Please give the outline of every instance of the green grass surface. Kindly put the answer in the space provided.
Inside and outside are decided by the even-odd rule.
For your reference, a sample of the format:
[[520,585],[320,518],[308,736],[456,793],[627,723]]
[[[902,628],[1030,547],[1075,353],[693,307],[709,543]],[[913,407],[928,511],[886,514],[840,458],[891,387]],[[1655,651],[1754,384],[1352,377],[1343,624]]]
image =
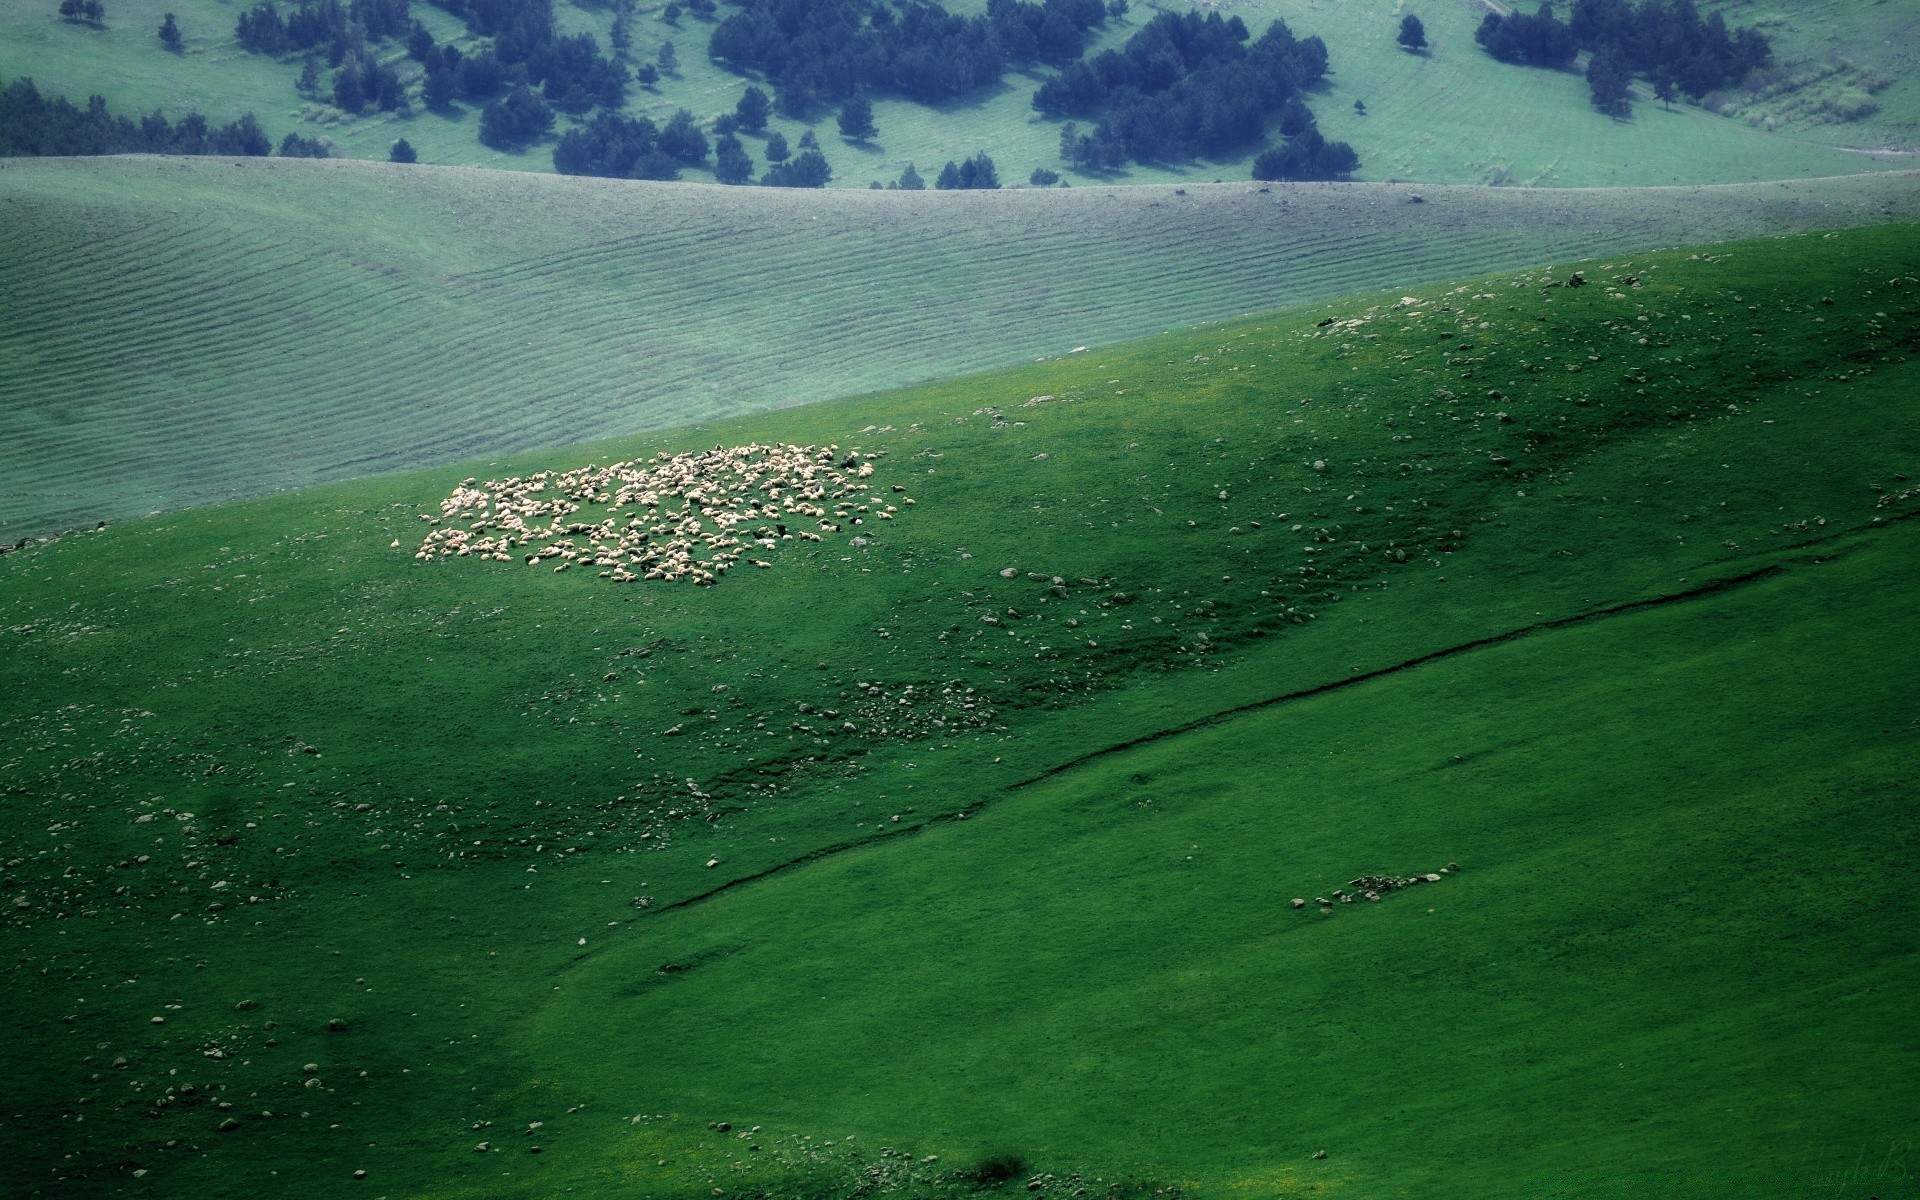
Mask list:
[[[1408,55],[1393,42],[1405,0],[1255,0],[1234,10],[1256,28],[1282,16],[1303,36],[1317,33],[1330,47],[1334,76],[1313,103],[1327,132],[1358,147],[1365,179],[1463,183],[1497,182],[1582,187],[1713,183],[1840,174],[1886,165],[1798,135],[1803,119],[1787,115],[1826,102],[1839,76],[1793,100],[1768,101],[1752,123],[1641,103],[1632,121],[1616,122],[1592,111],[1585,82],[1576,73],[1521,70],[1492,61],[1471,40],[1484,7],[1468,0],[1418,7],[1434,46],[1427,56]],[[215,119],[255,110],[277,141],[288,130],[333,138],[346,157],[384,159],[394,137],[405,136],[429,163],[551,170],[550,145],[505,155],[477,143],[475,111],[346,119],[328,106],[306,104],[293,90],[299,62],[277,63],[242,51],[231,37],[237,6],[221,0],[116,0],[105,31],[58,22],[52,4],[13,3],[0,10],[0,78],[30,74],[47,87],[79,96],[100,91],[117,109],[198,107]],[[884,98],[875,104],[879,138],[858,146],[839,139],[829,111],[814,123],[842,186],[895,179],[908,161],[930,180],[942,163],[985,148],[996,159],[1004,182],[1022,183],[1037,165],[1058,169],[1059,123],[1040,120],[1029,104],[1044,71],[1010,73],[1000,88],[939,109]],[[1786,0],[1763,15],[1780,16],[1783,56],[1854,55],[1897,84],[1881,93],[1886,139],[1913,149],[1914,64],[1900,58],[1914,18],[1911,0],[1862,6]],[[674,41],[681,68],[653,90],[634,89],[628,110],[664,120],[683,105],[705,120],[731,108],[745,82],[706,59],[709,25],[688,15],[675,27],[659,21],[657,4],[635,23],[635,61],[651,61],[663,41]],[[1119,182],[1160,182],[1247,178],[1250,153],[1226,161],[1130,169]],[[561,24],[570,31],[591,31],[607,46],[611,8],[562,4]],[[177,12],[188,42],[183,56],[164,51],[154,34],[164,10]],[[1156,8],[1141,4],[1128,19],[1106,25],[1092,49],[1123,43]],[[419,13],[440,38],[465,36],[460,23],[423,3]],[[1795,137],[1775,136],[1765,128],[1769,113],[1794,125]],[[416,77],[419,70],[391,45],[384,54]],[[794,121],[774,121],[793,141],[806,127]],[[749,138],[749,153],[764,168],[760,145]],[[1355,99],[1367,102],[1367,117],[1351,111]],[[1736,9],[1735,20],[1759,19]],[[1859,87],[1857,71],[1843,85]]]
[[1702,10],[1722,12],[1731,24],[1759,26],[1773,41],[1778,71],[1759,96],[1735,111],[1743,119],[1813,141],[1874,150],[1895,149],[1911,154],[1920,149],[1920,74],[1914,48],[1920,40],[1920,5],[1911,0],[1875,0],[1871,3],[1850,3],[1845,0],[1711,0]]
[[0,174],[0,536],[19,537],[285,487],[760,410],[1072,351],[1076,347],[1369,287],[1400,286],[1539,260],[1917,215],[1914,175],[1895,175],[1749,187],[1631,191],[1424,189],[1323,185],[1108,189],[992,194],[855,194],[697,188],[343,162],[134,159],[13,161]]
[[[1920,466],[1920,244],[1911,225],[1608,258],[1567,289],[1570,265],[1288,311],[883,395],[498,462],[358,481],[114,526],[0,557],[6,868],[0,1052],[17,1067],[6,1106],[8,1194],[649,1196],[975,1194],[963,1172],[984,1154],[1019,1154],[1044,1195],[1244,1195],[1913,1195],[1913,925],[1914,479]],[[919,502],[856,549],[843,533],[705,590],[410,555],[435,504],[461,477],[772,438],[859,446]],[[1461,873],[1377,903],[1291,910],[1363,873],[1432,871],[1453,860]]]

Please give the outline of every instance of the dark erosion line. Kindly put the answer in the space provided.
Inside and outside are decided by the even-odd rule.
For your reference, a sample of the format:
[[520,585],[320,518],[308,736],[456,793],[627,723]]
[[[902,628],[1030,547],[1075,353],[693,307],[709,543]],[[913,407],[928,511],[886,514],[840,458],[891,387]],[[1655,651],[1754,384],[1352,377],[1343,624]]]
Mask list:
[[1009,786],[1008,792],[1020,790],[1101,758],[1164,739],[1228,722],[1245,714],[1341,690],[1469,652],[1631,612],[1685,602],[1741,587],[1783,572],[1785,567],[1776,563],[1734,576],[1722,578],[1692,589],[1619,604],[1529,625],[1451,646],[1364,673],[1232,707],[1174,726],[1083,754]]
[[[1176,736],[1226,723],[1246,714],[1338,691],[1459,655],[1541,634],[1626,614],[1691,601],[1746,586],[1785,572],[1784,565],[1772,564],[1683,591],[1618,604],[1529,625],[1450,646],[1360,674],[1232,707],[1180,724],[1082,754],[1003,788],[1001,796],[1009,795],[1099,759]],[[659,914],[701,903],[731,890],[840,853],[921,832],[940,822],[960,820],[992,803],[997,797],[986,797],[964,810],[930,816],[923,822],[894,831],[828,845],[654,909]]]

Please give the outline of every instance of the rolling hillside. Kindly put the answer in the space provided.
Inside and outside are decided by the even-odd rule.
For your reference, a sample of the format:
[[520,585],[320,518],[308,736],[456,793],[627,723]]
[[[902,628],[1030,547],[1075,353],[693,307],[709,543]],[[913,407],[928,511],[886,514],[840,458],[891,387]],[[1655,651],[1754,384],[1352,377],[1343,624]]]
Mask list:
[[1074,350],[1081,346],[1369,287],[1400,286],[1534,261],[1915,215],[1920,192],[1910,174],[1745,187],[1598,192],[1306,185],[922,195],[728,190],[342,162],[137,160],[10,161],[0,175],[0,534],[8,539],[280,488],[784,406]]
[[[856,1197],[1634,1196],[1914,1196],[1916,909],[1910,877],[1920,451],[1920,239],[1911,223],[1604,258],[1323,302],[898,391],[568,448],[343,483],[126,523],[0,556],[0,773],[5,792],[0,1053],[13,1063],[0,1182],[7,1195]],[[823,446],[847,515],[783,541],[770,514],[748,520],[748,562],[713,585],[613,582],[612,571],[415,554],[501,480],[747,444]],[[583,494],[577,524],[645,501]]]
[[[1735,22],[1765,20],[1793,58],[1851,56],[1868,66],[1827,79],[1797,100],[1768,101],[1752,123],[1641,103],[1632,122],[1616,122],[1593,111],[1578,74],[1517,69],[1491,61],[1471,40],[1485,9],[1477,0],[1408,5],[1404,0],[1249,0],[1233,10],[1253,26],[1284,17],[1300,34],[1319,34],[1330,48],[1335,75],[1313,104],[1327,132],[1358,147],[1364,179],[1593,187],[1718,183],[1842,174],[1885,165],[1802,136],[1805,120],[1791,115],[1883,75],[1893,86],[1880,92],[1889,124],[1884,140],[1915,147],[1906,97],[1918,87],[1913,62],[1899,58],[1914,19],[1912,0],[1866,6],[1794,0],[1765,7],[1727,6]],[[119,110],[196,107],[222,120],[255,110],[276,141],[288,131],[333,138],[344,156],[384,160],[394,138],[404,136],[432,163],[551,171],[550,145],[508,155],[478,144],[476,112],[347,118],[328,106],[305,103],[293,90],[300,63],[247,54],[232,39],[236,8],[222,0],[115,0],[105,31],[60,23],[49,4],[16,4],[0,9],[0,79],[26,75],[77,98],[99,91]],[[840,140],[828,110],[814,122],[836,172],[835,185],[858,188],[897,177],[909,161],[930,179],[944,161],[988,149],[1008,183],[1023,182],[1037,165],[1058,168],[1059,123],[1039,120],[1029,102],[1045,71],[1010,73],[1001,88],[937,110],[895,99],[875,104],[880,138],[866,146]],[[688,15],[675,27],[657,18],[662,4],[651,4],[636,25],[635,61],[650,61],[664,41],[675,42],[681,68],[652,91],[634,89],[627,109],[663,121],[681,106],[707,120],[732,107],[745,81],[707,61],[708,24]],[[1196,182],[1247,177],[1251,155],[1164,169],[1135,166],[1111,182]],[[562,3],[558,10],[562,26],[608,40],[611,5]],[[1434,43],[1429,55],[1409,56],[1393,40],[1402,11],[1418,11]],[[153,34],[165,10],[177,12],[188,43],[180,56],[163,51]],[[1160,6],[1141,4],[1129,18],[1109,23],[1094,49],[1121,43]],[[462,23],[425,3],[414,6],[438,39],[463,38]],[[1793,137],[1768,133],[1767,113],[1787,122]],[[778,119],[773,124],[794,140],[807,126]],[[749,153],[764,167],[761,146],[749,138]],[[962,1],[954,11],[980,11],[985,4]],[[385,56],[405,63],[403,51],[390,45]],[[1367,116],[1353,113],[1354,100],[1365,100]]]

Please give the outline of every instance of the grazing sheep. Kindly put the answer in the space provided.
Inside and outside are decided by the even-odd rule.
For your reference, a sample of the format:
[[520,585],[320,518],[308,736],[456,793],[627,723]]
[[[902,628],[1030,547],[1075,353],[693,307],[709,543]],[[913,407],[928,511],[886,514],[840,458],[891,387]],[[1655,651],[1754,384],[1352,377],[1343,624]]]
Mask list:
[[[850,514],[870,510],[856,501],[868,491],[877,455],[840,448],[757,443],[634,461],[490,481],[464,480],[440,506],[440,518],[421,514],[431,527],[415,558],[471,557],[506,562],[511,548],[544,543],[523,557],[528,565],[557,557],[556,573],[575,563],[603,568],[599,575],[617,582],[684,579],[708,587],[739,559],[737,527],[767,522],[755,531],[753,542],[769,548],[794,537],[781,518],[803,517],[815,520],[823,532],[839,533]],[[572,519],[588,504],[609,509],[598,521]],[[900,508],[873,506],[875,518],[891,520]],[[821,542],[820,533],[797,531],[801,540]],[[835,500],[833,514],[818,501]]]

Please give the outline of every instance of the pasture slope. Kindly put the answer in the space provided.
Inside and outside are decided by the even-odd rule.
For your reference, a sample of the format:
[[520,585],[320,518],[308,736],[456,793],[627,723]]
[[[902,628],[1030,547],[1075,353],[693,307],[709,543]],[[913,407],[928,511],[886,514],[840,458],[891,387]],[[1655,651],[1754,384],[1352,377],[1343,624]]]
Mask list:
[[[1558,186],[1655,186],[1835,175],[1879,165],[1825,143],[1918,146],[1912,97],[1920,87],[1910,52],[1915,0],[1884,0],[1874,5],[1810,0],[1723,4],[1735,23],[1765,21],[1802,88],[1752,106],[1752,123],[1642,102],[1628,122],[1596,114],[1580,74],[1519,69],[1494,62],[1472,40],[1486,9],[1478,0],[1246,0],[1233,10],[1257,30],[1276,17],[1328,42],[1334,73],[1313,104],[1326,130],[1359,148],[1363,179],[1458,183],[1528,182]],[[49,3],[0,7],[0,79],[26,75],[77,98],[100,92],[119,110],[196,108],[221,120],[254,110],[277,140],[289,130],[334,140],[338,154],[383,161],[394,138],[405,136],[430,163],[550,172],[551,143],[503,154],[476,141],[477,108],[413,114],[351,117],[295,94],[300,58],[278,62],[240,50],[232,35],[236,8],[224,0],[115,0],[106,30],[61,23]],[[1059,122],[1041,120],[1031,108],[1032,93],[1049,71],[1011,72],[1000,87],[938,109],[886,98],[875,103],[879,138],[859,145],[839,138],[830,108],[804,122],[777,118],[772,125],[793,141],[809,127],[821,138],[841,188],[894,179],[910,161],[930,180],[944,161],[989,150],[1008,184],[1021,184],[1035,167],[1058,168]],[[626,110],[662,121],[684,106],[706,121],[731,108],[747,81],[707,60],[710,24],[688,15],[676,27],[657,19],[663,4],[651,2],[635,25],[634,62],[651,61],[663,42],[674,41],[681,69],[651,90],[633,88]],[[1191,182],[1248,177],[1252,153],[1160,168],[1136,165],[1107,182]],[[555,6],[561,27],[609,42],[612,5],[563,3]],[[1433,42],[1429,54],[1409,55],[1394,43],[1400,18],[1408,10],[1420,14]],[[1884,111],[1863,123],[1809,127],[1863,96],[1875,86]],[[1105,25],[1089,52],[1124,43],[1157,8],[1142,3],[1131,16]],[[413,8],[439,39],[466,44],[464,24],[424,2]],[[167,53],[153,36],[164,11],[176,11],[187,39],[184,54]],[[391,44],[382,54],[418,84],[418,68]],[[981,0],[960,0],[954,11],[982,11]],[[757,166],[765,166],[761,144],[746,140]],[[1793,137],[1769,133],[1769,120],[1786,125]],[[1075,185],[1103,180],[1071,173]]]
[[[960,379],[575,448],[330,485],[112,526],[0,556],[0,745],[6,746],[0,1057],[11,1064],[0,1187],[11,1196],[1047,1196],[1912,1196],[1917,1071],[1914,845],[1920,498],[1920,239],[1910,224],[1622,256],[1290,309]],[[716,586],[612,583],[591,570],[412,556],[438,504],[461,481],[753,441],[835,445],[878,457],[865,525],[769,546]],[[1348,903],[1334,894],[1360,875],[1434,873],[1441,880]]]
[[0,537],[25,536],[287,487],[779,407],[1066,352],[1087,345],[1368,288],[1400,286],[1551,259],[1920,215],[1920,175],[1889,175],[1723,188],[1548,192],[1323,185],[1076,189],[1046,193],[817,193],[644,184],[345,161],[13,160],[0,175]]

